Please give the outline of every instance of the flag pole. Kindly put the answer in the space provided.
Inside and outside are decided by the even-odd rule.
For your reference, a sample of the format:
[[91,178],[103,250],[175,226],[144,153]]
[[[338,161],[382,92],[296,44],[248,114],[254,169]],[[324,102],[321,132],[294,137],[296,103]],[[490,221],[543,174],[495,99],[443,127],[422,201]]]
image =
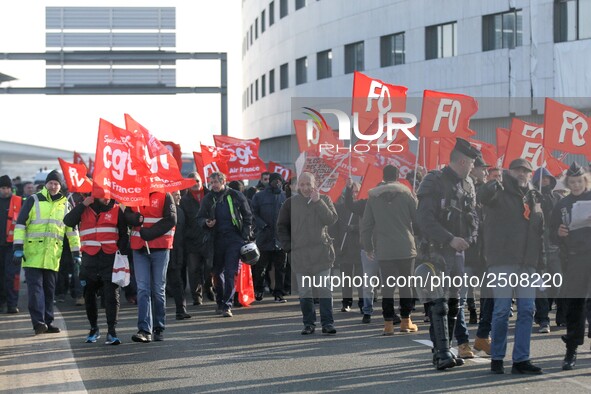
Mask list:
[[417,152],[415,160],[414,177],[412,187],[416,194],[416,192],[415,187],[417,178],[418,166],[419,156],[421,144],[421,139],[425,137],[419,137],[419,138],[417,142]]

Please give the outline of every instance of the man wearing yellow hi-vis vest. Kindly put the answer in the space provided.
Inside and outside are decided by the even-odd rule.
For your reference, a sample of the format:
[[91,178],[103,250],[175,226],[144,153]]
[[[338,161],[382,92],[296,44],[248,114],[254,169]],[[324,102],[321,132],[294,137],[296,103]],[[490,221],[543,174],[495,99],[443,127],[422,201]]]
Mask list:
[[60,193],[63,182],[61,174],[54,170],[47,175],[45,187],[25,201],[18,217],[14,233],[14,254],[13,263],[18,264],[22,263],[25,273],[28,292],[28,307],[35,334],[50,333],[59,333],[60,329],[52,324],[54,319],[53,306],[55,288],[60,259],[62,252],[64,235],[67,236],[75,263],[80,264],[80,239],[77,231],[65,225],[62,220],[71,208],[65,195]]

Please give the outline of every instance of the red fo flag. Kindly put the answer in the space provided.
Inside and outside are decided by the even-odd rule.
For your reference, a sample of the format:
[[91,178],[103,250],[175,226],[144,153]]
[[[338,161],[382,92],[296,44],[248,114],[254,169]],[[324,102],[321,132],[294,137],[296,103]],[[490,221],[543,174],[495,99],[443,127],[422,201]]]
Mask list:
[[503,161],[503,168],[509,168],[510,163],[517,158],[523,158],[529,161],[535,169],[541,167],[543,163],[544,157],[543,153],[542,140],[538,138],[527,137],[520,133],[511,131]]
[[569,107],[546,97],[545,105],[544,128],[547,132],[544,136],[544,147],[549,150],[557,150],[574,154],[579,154],[586,155],[589,160],[591,160],[591,131],[589,130],[590,120],[586,115]]
[[148,183],[150,192],[171,192],[192,187],[195,183],[193,179],[186,179],[182,177],[180,170],[175,159],[166,147],[144,127],[136,121],[129,115],[125,113],[126,130],[133,132],[138,132],[142,134],[145,142],[144,147],[145,147],[143,159],[147,169]]
[[204,172],[204,167],[202,155],[200,152],[193,152],[194,162],[195,162],[196,170],[200,177],[203,185],[206,181],[206,180]]
[[439,138],[443,137],[450,138],[468,138],[476,134],[469,126],[470,118],[478,111],[478,103],[473,97],[460,94],[456,94],[425,90],[423,98],[420,128],[420,136],[427,138]]
[[569,169],[569,165],[566,164],[551,155],[546,155],[546,167],[547,169],[553,176],[557,177],[561,175],[565,171]]
[[[355,72],[354,77],[352,97],[353,97],[352,108],[352,113],[358,115],[358,129],[361,134],[368,135],[376,135],[376,139],[381,135],[385,135],[385,125],[388,123],[387,114],[394,112],[404,112],[406,108],[406,95],[408,88],[401,86],[391,85],[380,80],[371,78],[359,72]],[[405,137],[404,141],[409,141]]]
[[85,162],[81,155],[75,151],[74,150],[73,157],[73,163],[76,164],[84,164]]
[[202,181],[205,182],[211,173],[216,172],[221,172],[227,176],[228,172],[228,163],[234,154],[231,150],[209,146],[201,144],[201,154],[203,162],[203,171],[205,179]]
[[270,173],[279,173],[285,181],[289,181],[292,177],[292,172],[289,168],[282,166],[277,163],[270,161],[267,168]]
[[343,147],[342,143],[333,132],[331,128],[322,119],[318,121],[308,120],[294,120],[293,122],[300,152],[311,152],[317,155],[320,153],[320,146],[322,145],[322,151],[335,150],[339,147]]
[[174,158],[176,162],[179,169],[182,169],[183,162],[182,161],[182,153],[180,145],[170,141],[160,141],[167,149],[172,155]]
[[84,163],[80,164],[69,163],[62,159],[58,158],[59,163],[61,167],[69,192],[90,193],[92,190],[92,181],[86,176],[87,172],[87,169]]
[[263,160],[259,156],[259,152],[260,142],[259,138],[245,140],[232,137],[215,135],[214,140],[216,147],[231,150],[233,154],[228,163],[228,170],[227,177],[228,181],[247,179],[258,179],[262,173],[266,171],[266,166]]
[[127,206],[141,206],[149,203],[149,186],[146,179],[147,168],[138,152],[146,149],[142,133],[133,133],[127,130],[119,128],[100,118],[95,161],[95,166],[92,195],[96,197],[112,198]]

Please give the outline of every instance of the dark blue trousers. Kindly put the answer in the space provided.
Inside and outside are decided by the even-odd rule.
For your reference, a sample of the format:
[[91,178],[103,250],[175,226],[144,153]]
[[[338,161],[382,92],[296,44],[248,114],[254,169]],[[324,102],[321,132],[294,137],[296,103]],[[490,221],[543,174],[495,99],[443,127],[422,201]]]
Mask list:
[[28,292],[28,307],[33,327],[44,323],[49,325],[53,322],[54,318],[53,302],[57,277],[57,272],[45,269],[31,268],[26,267],[25,274]]

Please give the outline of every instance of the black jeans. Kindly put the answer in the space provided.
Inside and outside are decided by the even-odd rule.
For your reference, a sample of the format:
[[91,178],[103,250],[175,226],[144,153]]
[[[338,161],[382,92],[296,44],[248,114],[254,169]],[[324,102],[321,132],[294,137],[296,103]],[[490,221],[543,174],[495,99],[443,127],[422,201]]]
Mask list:
[[183,248],[178,246],[171,249],[169,264],[167,274],[167,281],[170,287],[170,292],[175,300],[176,312],[177,314],[186,312],[186,307],[185,288],[183,278],[185,272],[183,269],[183,263],[184,257]]
[[188,259],[187,266],[189,281],[189,285],[193,301],[196,301],[203,298],[203,288],[209,288],[213,286],[211,272],[212,272],[213,258],[211,254],[207,255],[199,252],[189,252],[187,256]]
[[265,272],[273,267],[274,269],[274,285],[273,294],[276,296],[281,296],[285,295],[284,290],[284,282],[286,262],[286,254],[281,250],[277,250],[273,251],[261,251],[259,260],[253,268],[253,277],[255,293],[264,293],[264,286]]
[[[386,281],[388,277],[392,276],[397,278],[401,276],[408,277],[414,274],[415,257],[410,259],[390,260],[380,260],[379,263],[383,280]],[[392,321],[394,317],[394,295],[395,287],[391,286],[385,282],[382,288],[382,307],[384,320],[388,321]],[[411,288],[407,283],[407,286],[399,287],[400,301],[400,314],[402,318],[408,318],[413,308],[413,297]]]
[[116,329],[120,304],[119,286],[107,280],[103,280],[102,278],[97,278],[94,280],[87,280],[84,289],[84,295],[87,317],[91,327],[97,327],[98,321],[97,293],[102,289],[102,295],[105,301],[105,308],[108,330],[111,335],[116,335]]
[[584,336],[586,316],[585,298],[580,298],[588,293],[589,283],[591,276],[589,273],[589,263],[590,257],[586,254],[577,254],[573,255],[569,255],[564,274],[564,282],[562,286],[562,294],[570,298],[565,298],[567,332],[563,339],[568,347],[575,347],[584,344]]

